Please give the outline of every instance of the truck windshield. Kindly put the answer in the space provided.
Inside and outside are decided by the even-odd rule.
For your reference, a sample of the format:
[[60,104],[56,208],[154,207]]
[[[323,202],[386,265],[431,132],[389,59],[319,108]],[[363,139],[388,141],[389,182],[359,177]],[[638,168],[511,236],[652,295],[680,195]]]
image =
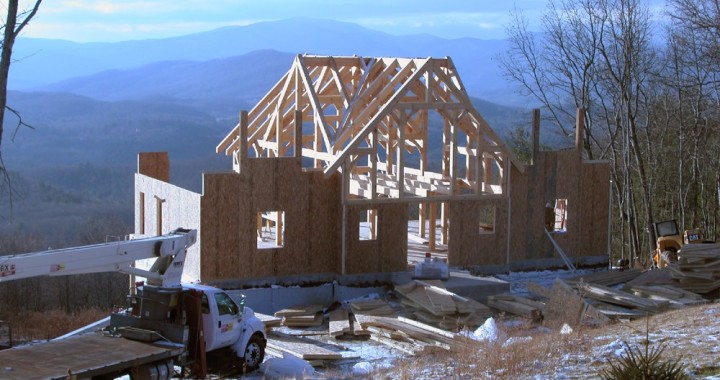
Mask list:
[[215,293],[214,297],[217,305],[219,315],[224,315],[229,314],[234,315],[238,314],[238,306],[234,302],[227,294],[223,293]]

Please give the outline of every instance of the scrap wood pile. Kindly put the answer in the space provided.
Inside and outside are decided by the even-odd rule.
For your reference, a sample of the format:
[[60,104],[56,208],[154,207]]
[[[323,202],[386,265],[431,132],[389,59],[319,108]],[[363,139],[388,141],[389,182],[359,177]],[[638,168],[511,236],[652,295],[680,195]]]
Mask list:
[[281,318],[281,325],[291,327],[304,327],[321,326],[323,323],[323,305],[309,305],[305,306],[299,306],[283,309],[274,313],[275,318]]
[[679,258],[678,262],[670,263],[667,268],[671,271],[672,277],[678,282],[675,286],[687,291],[696,293],[705,294],[712,292],[720,288],[720,244],[715,243],[711,244],[688,244],[684,245],[678,254]]
[[419,321],[438,326],[447,330],[459,331],[467,327],[476,327],[482,325],[488,317],[492,315],[491,310],[486,306],[472,299],[460,296],[446,290],[440,281],[425,281],[415,280],[406,284],[395,287],[395,291],[402,296],[401,303],[412,310],[409,315]]
[[410,355],[414,355],[441,350],[454,350],[466,346],[468,342],[468,338],[460,334],[437,328],[415,320],[400,316],[396,318],[358,314],[356,318],[361,326],[372,333],[371,339]]
[[[643,272],[639,270],[603,271],[566,280],[556,279],[551,289],[535,284],[528,284],[527,289],[541,298],[530,303],[526,299],[503,295],[491,297],[488,304],[493,307],[526,317],[535,319],[532,308],[518,306],[517,304],[534,305],[540,313],[544,324],[549,327],[559,327],[566,323],[571,325],[584,324],[597,325],[606,323],[613,319],[629,319],[640,318],[672,309],[705,303],[707,300],[700,295],[682,288],[671,276],[672,272],[665,270],[655,270]],[[505,302],[509,300],[516,301],[515,308],[503,307],[498,301]]]

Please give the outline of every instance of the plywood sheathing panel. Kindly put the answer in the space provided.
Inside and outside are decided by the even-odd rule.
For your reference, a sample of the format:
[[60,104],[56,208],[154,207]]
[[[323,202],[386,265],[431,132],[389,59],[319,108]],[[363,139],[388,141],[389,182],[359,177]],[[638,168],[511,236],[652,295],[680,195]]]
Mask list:
[[[243,165],[242,173],[205,174],[203,203],[203,224],[207,227],[204,237],[213,242],[203,250],[203,280],[242,279],[317,273],[338,273],[338,259],[340,231],[337,225],[340,216],[339,181],[337,175],[326,180],[321,173],[302,171],[298,162],[291,158],[270,159],[248,159]],[[284,245],[278,248],[258,249],[256,237],[256,220],[258,211],[283,211],[285,215]]]
[[512,210],[510,262],[525,260],[557,257],[550,242],[544,234],[544,213],[546,203],[559,199],[568,199],[567,231],[552,235],[570,258],[592,255],[602,255],[606,252],[610,172],[608,162],[582,161],[576,149],[563,151],[540,152],[536,164],[529,166],[525,173],[513,172],[512,183]]
[[138,154],[138,164],[137,173],[141,174],[166,182],[170,182],[170,166],[168,154],[167,152],[142,152]]
[[378,211],[377,240],[359,240],[359,228],[360,214],[367,210],[368,206],[362,206],[357,205],[349,206],[347,230],[347,245],[346,270],[348,274],[365,273],[383,273],[407,270],[407,227],[408,203],[385,203],[369,206]]
[[[240,174],[232,173],[206,173],[203,177],[204,188],[201,204],[202,229],[201,238],[203,245],[202,268],[201,274],[203,281],[230,276],[240,261],[238,252],[247,252],[250,248],[250,242],[243,240],[241,231],[248,228],[247,223],[253,225],[254,220],[244,220],[238,213],[244,200],[242,193],[238,193],[238,189],[243,188]],[[244,268],[252,269],[255,263],[246,261],[242,263]]]
[[[506,260],[507,224],[507,200],[503,199],[485,201],[455,201],[448,204],[450,219],[448,254],[449,264],[453,266],[474,265],[485,265],[504,264]],[[480,234],[479,218],[480,212],[483,207],[495,207],[495,228],[494,233],[486,233]]]
[[[139,235],[143,234],[141,223],[144,219],[145,226],[143,235],[152,236],[166,234],[177,228],[197,229],[201,235],[201,198],[199,194],[142,174],[135,174],[135,233]],[[184,274],[191,279],[199,279],[200,273],[200,255],[202,242],[198,240],[188,251],[185,263]],[[161,214],[163,231],[158,231],[156,221]],[[162,212],[158,214],[158,204],[162,208]],[[144,201],[144,207],[139,206],[140,201]],[[144,197],[140,197],[140,193],[144,193]]]

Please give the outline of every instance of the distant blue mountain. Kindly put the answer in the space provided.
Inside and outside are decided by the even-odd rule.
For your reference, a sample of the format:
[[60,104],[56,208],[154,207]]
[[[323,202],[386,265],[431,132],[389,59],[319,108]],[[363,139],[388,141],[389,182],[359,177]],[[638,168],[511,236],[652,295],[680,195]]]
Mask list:
[[[10,88],[20,90],[52,88],[46,86],[72,78],[91,75],[110,70],[125,70],[159,62],[178,61],[192,61],[183,63],[177,62],[161,69],[188,70],[188,76],[197,72],[194,65],[202,62],[239,56],[255,51],[268,49],[293,55],[303,53],[327,55],[391,56],[408,57],[451,57],[458,69],[465,86],[471,95],[503,104],[519,104],[511,86],[505,81],[494,58],[506,49],[505,40],[483,40],[471,38],[446,39],[428,35],[395,36],[362,27],[352,23],[306,18],[295,18],[279,21],[257,23],[246,26],[226,27],[211,31],[172,38],[127,41],[114,43],[77,43],[59,40],[20,38],[15,44],[14,58],[18,60],[12,67],[10,75]],[[280,62],[257,60],[254,65],[261,66],[245,75],[246,79],[265,70],[272,70],[272,65]],[[213,72],[217,80],[223,80],[226,71]],[[120,94],[107,94],[105,98],[121,98]],[[153,66],[145,66],[145,70],[152,72]],[[219,61],[215,64],[229,64],[230,61]]]

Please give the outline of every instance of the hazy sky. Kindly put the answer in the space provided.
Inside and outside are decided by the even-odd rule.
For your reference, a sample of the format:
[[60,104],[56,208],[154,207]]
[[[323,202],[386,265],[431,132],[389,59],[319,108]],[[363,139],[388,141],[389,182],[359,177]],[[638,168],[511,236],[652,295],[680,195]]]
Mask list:
[[[261,21],[278,20],[297,16],[332,19],[353,22],[374,29],[397,35],[423,33],[428,33],[443,37],[504,38],[504,29],[512,9],[517,6],[536,23],[546,6],[546,0],[141,0],[44,0],[37,16],[25,30],[23,36],[64,39],[80,42],[159,38],[188,34],[231,25],[245,25]],[[21,0],[21,7],[27,8],[32,1]]]

